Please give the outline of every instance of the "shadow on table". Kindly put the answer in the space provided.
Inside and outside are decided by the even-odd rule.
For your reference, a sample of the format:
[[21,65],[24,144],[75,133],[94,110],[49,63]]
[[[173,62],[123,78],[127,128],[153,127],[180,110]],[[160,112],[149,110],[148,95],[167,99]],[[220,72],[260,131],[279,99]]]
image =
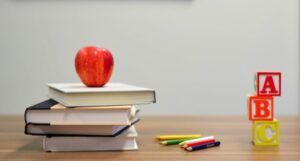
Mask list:
[[23,145],[19,148],[18,147],[17,152],[38,152],[43,151],[42,144],[43,140],[42,142],[42,138],[33,138],[35,139],[30,139],[32,140]]
[[42,146],[42,138],[35,138],[33,139],[28,140],[30,141],[24,142],[24,143],[19,145],[19,147],[15,147],[17,148],[12,150],[8,150],[3,154],[5,155],[2,155],[1,159],[23,159],[30,155],[41,152],[43,151]]
[[43,151],[42,142],[42,137],[38,138],[31,139],[23,145],[20,145],[20,147],[13,151],[9,151],[9,150],[4,153],[4,155],[0,156],[0,160],[5,160],[14,159],[19,160],[23,159],[34,160],[53,160],[62,159],[83,160],[87,159],[108,160],[117,160],[123,158],[131,158],[135,155],[137,151],[107,151],[99,152],[101,151],[89,152],[47,152]]

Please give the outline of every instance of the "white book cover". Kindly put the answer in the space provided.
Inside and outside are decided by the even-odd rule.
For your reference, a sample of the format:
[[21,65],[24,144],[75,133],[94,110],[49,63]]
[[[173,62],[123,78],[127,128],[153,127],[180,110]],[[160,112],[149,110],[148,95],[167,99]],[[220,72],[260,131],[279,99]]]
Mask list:
[[155,90],[151,89],[140,87],[135,86],[121,83],[108,83],[106,84],[102,87],[88,87],[81,83],[49,83],[48,86],[55,89],[60,91],[64,93],[88,93],[108,92],[120,92],[147,91],[153,91]]
[[81,83],[49,83],[48,86],[48,97],[62,104],[67,107],[93,106],[107,106],[124,105],[143,104],[156,103],[155,90],[141,87],[140,87],[119,83],[109,83],[101,87],[87,87]]

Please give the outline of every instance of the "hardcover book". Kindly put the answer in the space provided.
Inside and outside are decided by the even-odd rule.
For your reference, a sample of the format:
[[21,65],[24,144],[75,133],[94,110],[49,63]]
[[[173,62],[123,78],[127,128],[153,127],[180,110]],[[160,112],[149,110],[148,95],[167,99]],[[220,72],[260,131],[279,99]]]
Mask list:
[[58,125],[119,125],[124,126],[131,125],[133,119],[136,115],[137,111],[134,106],[112,106],[90,107],[80,107],[68,108],[64,106],[53,100],[50,99],[32,106],[26,109],[25,114],[25,123],[41,124]]
[[105,151],[126,150],[137,150],[138,148],[136,141],[137,133],[134,126],[131,126],[130,128],[125,131],[121,134],[115,137],[69,137],[63,136],[49,137],[45,137],[43,143],[43,149],[46,151],[54,151],[52,152],[59,151]]
[[25,134],[30,135],[37,135],[56,136],[93,136],[110,137],[114,137],[120,134],[130,127],[131,126],[135,124],[141,120],[137,117],[134,117],[133,121],[132,121],[131,125],[55,125],[45,124],[27,123],[25,126]]
[[119,83],[109,83],[102,87],[87,87],[81,83],[52,83],[48,85],[48,95],[51,99],[55,100],[63,105],[67,107],[84,106],[102,106],[121,105],[144,104],[151,103],[156,101],[155,96],[155,90],[151,89],[140,87]]

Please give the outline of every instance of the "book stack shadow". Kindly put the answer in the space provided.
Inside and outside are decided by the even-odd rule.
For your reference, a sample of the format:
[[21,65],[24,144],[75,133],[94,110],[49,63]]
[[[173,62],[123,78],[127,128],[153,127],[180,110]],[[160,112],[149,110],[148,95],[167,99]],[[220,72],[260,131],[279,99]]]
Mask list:
[[155,91],[151,89],[118,83],[109,83],[102,87],[93,88],[87,87],[80,83],[54,83],[48,85],[48,95],[49,99],[25,109],[25,134],[30,135],[44,136],[42,147],[46,151],[101,151],[124,150],[138,150],[136,139],[138,135],[134,125],[139,122],[139,110],[134,105],[155,103]]

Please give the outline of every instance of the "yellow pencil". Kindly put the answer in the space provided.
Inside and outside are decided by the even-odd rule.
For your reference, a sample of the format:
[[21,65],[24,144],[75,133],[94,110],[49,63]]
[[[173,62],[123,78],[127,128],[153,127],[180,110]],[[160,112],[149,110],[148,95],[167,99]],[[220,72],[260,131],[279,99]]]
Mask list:
[[192,139],[201,137],[201,135],[197,134],[192,134],[190,135],[161,135],[156,137],[156,139],[161,140],[167,140],[182,139]]

